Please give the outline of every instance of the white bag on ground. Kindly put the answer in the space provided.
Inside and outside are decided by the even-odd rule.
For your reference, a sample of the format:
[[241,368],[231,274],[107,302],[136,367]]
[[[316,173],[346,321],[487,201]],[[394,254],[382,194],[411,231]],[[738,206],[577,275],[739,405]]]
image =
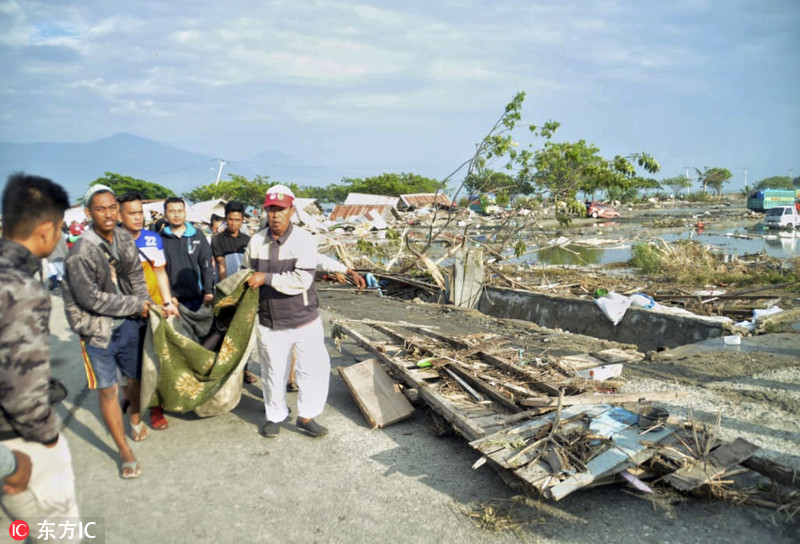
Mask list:
[[594,300],[597,305],[611,322],[616,326],[621,321],[631,304],[630,298],[612,291],[605,296]]

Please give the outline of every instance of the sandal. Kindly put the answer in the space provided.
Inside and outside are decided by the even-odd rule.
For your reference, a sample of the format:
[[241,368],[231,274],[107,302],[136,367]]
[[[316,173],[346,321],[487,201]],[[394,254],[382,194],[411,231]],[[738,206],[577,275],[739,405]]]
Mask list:
[[134,479],[140,477],[142,472],[141,467],[138,461],[134,460],[135,461],[125,462],[121,463],[120,468],[119,474],[120,478],[125,479]]
[[243,378],[243,382],[249,384],[253,384],[257,382],[257,377],[252,373],[248,370],[245,370],[244,373]]
[[144,422],[140,421],[137,425],[131,422],[131,436],[134,441],[137,442],[145,440],[148,436],[147,428]]
[[157,406],[150,409],[151,424],[154,430],[163,430],[168,428],[168,422],[164,416],[162,406]]

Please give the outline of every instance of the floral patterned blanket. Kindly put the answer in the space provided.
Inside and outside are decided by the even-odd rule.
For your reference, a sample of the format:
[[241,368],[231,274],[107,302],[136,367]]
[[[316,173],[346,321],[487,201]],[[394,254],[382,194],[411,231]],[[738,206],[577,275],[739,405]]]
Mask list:
[[177,332],[172,322],[173,318],[165,319],[157,310],[150,313],[150,324],[145,343],[141,396],[143,413],[148,407],[160,405],[167,411],[185,413],[193,410],[201,416],[215,415],[234,408],[241,396],[243,367],[253,347],[254,327],[257,321],[258,292],[248,288],[244,282],[251,275],[252,271],[241,271],[217,284],[212,306],[215,318],[229,325],[218,352],[210,351],[191,339]]

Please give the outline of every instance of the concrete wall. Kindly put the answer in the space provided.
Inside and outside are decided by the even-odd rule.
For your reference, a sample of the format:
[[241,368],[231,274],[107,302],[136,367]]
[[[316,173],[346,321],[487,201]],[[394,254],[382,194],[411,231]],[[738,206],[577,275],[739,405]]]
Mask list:
[[557,328],[594,337],[636,345],[642,351],[654,350],[660,347],[673,347],[724,335],[721,323],[701,317],[692,317],[669,315],[638,308],[629,308],[622,320],[615,327],[592,300],[561,297],[514,289],[487,287],[480,299],[478,307],[479,311],[497,317],[527,320],[548,328]]

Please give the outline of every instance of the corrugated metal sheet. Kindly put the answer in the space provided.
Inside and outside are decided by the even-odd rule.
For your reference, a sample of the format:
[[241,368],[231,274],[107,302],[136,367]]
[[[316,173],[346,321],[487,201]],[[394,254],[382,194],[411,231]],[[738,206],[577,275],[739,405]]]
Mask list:
[[417,194],[412,194],[400,195],[400,199],[407,207],[416,209],[421,208],[431,207],[437,204],[441,206],[447,207],[451,206],[451,201],[447,196],[441,193],[419,193]]
[[384,195],[377,195],[357,193],[349,193],[344,203],[346,205],[390,206],[396,208],[399,202],[399,197],[388,196]]
[[330,220],[335,221],[340,219],[345,221],[360,216],[368,219],[367,213],[372,210],[379,214],[385,221],[390,221],[393,217],[393,207],[389,205],[356,205],[340,204],[335,206],[329,217]]

